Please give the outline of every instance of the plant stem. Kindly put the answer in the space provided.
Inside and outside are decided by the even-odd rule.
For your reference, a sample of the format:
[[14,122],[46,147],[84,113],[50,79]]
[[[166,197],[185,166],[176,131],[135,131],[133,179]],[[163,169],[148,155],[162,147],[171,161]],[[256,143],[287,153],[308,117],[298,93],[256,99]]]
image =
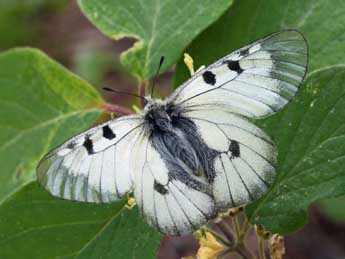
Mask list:
[[[256,258],[252,253],[246,246],[244,239],[244,235],[242,234],[237,215],[233,215],[235,216],[232,216],[233,225],[236,231],[237,238],[236,242],[233,241],[234,235],[230,227],[224,219],[217,223],[216,224],[228,240],[225,240],[217,233],[213,231],[208,229],[217,239],[229,247],[221,254],[221,258],[223,258],[228,254],[232,252],[235,252],[245,259],[256,259]],[[227,241],[229,240],[229,241],[233,243],[231,244]]]
[[242,244],[238,244],[236,247],[235,251],[243,257],[243,258],[248,259],[256,259],[256,257],[248,250],[246,246]]
[[232,249],[231,248],[227,249],[217,256],[217,259],[224,259],[226,255],[227,256],[229,253],[236,252]]
[[217,238],[215,239],[217,239],[223,243],[225,245],[230,248],[234,247],[233,246],[233,245],[229,243],[229,242],[216,232],[209,228],[206,228],[208,232],[209,232]]
[[133,113],[133,112],[127,108],[119,105],[116,105],[107,103],[103,105],[102,104],[101,108],[108,112],[113,113],[120,113],[124,115],[134,114]]
[[259,252],[260,259],[266,259],[264,248],[264,239],[262,237],[258,236],[258,240]]
[[238,243],[242,243],[241,237],[240,228],[238,220],[238,218],[237,214],[236,214],[232,216],[232,220],[236,235],[236,240]]
[[243,244],[245,244],[244,240],[245,240],[249,230],[251,226],[246,216],[245,217],[245,218],[241,228],[240,235],[242,241],[243,239]]
[[246,218],[246,215],[242,226],[241,232],[241,236],[244,237],[246,234],[250,226],[247,216]]
[[234,242],[234,236],[233,232],[231,228],[228,224],[223,218],[220,222],[216,223],[215,223],[218,227],[223,233],[227,239],[231,242]]

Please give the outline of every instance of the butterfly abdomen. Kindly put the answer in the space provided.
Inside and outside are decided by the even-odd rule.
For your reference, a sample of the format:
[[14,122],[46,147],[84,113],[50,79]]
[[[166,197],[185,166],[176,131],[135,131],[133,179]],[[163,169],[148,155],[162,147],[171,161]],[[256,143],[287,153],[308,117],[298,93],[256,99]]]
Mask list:
[[146,114],[145,119],[147,124],[147,128],[150,132],[150,142],[160,155],[169,170],[169,177],[173,179],[177,179],[192,188],[206,192],[210,192],[208,184],[213,182],[215,176],[215,172],[213,164],[215,158],[218,154],[218,152],[208,147],[203,141],[194,122],[183,115],[181,109],[171,104],[168,107],[165,105],[155,107]]

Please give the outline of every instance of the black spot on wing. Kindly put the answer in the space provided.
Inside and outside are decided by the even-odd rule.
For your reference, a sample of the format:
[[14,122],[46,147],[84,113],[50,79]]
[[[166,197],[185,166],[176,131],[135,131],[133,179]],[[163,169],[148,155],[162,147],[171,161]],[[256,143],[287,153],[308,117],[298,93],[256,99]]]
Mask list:
[[240,157],[240,150],[239,143],[237,141],[233,140],[231,140],[230,146],[229,149],[230,153],[231,151],[231,156],[234,157]]
[[106,125],[102,127],[103,137],[108,139],[110,140],[116,137],[116,135],[111,129],[109,126],[110,125]]
[[226,63],[229,69],[238,73],[239,74],[243,72],[243,70],[240,66],[239,61],[236,61],[228,60],[223,63]]
[[86,149],[88,153],[89,154],[93,154],[94,152],[93,148],[93,144],[92,140],[88,137],[90,136],[86,136],[83,145]]
[[167,194],[168,193],[168,189],[166,189],[166,187],[160,183],[155,180],[154,183],[154,189],[159,193],[163,195]]
[[212,85],[215,85],[216,81],[216,77],[215,74],[210,71],[205,71],[202,75],[203,77],[203,81],[204,79],[205,83]]
[[69,143],[68,142],[67,148],[69,149],[73,149],[76,145],[77,144],[73,141]]
[[249,49],[248,48],[240,50],[239,54],[241,55],[239,56],[245,56],[249,54]]

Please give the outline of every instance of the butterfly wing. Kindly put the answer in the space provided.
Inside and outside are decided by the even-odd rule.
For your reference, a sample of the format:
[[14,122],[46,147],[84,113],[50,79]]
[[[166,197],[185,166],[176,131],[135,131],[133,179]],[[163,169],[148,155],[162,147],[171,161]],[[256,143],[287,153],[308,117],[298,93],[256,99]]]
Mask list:
[[280,109],[292,99],[296,92],[306,73],[307,61],[307,44],[302,34],[294,30],[287,30],[272,34],[267,37],[257,41],[234,52],[226,56],[199,72],[175,91],[170,100],[171,102],[181,105],[186,108],[191,108],[195,109],[199,107],[213,109],[214,107],[221,108],[227,111],[253,118],[257,118],[269,115]]
[[132,183],[131,154],[137,147],[137,141],[141,131],[143,122],[139,116],[134,115],[119,118],[92,128],[72,138],[42,158],[37,168],[37,175],[39,183],[45,187],[52,195],[65,199],[99,203],[108,203],[119,199],[132,188]]
[[212,195],[192,187],[179,179],[175,178],[167,166],[160,154],[152,145],[152,139],[142,136],[140,142],[140,148],[136,149],[135,161],[136,161],[134,170],[136,174],[134,178],[134,196],[142,214],[148,223],[163,233],[174,235],[178,235],[190,233],[197,229],[202,225],[206,223],[208,219],[213,218],[216,212],[214,200]]
[[269,187],[274,179],[277,153],[275,145],[265,133],[249,121],[247,118],[260,118],[271,114],[283,107],[293,98],[306,73],[307,61],[307,45],[303,36],[295,30],[287,30],[272,34],[262,39],[242,48],[228,55],[206,68],[200,71],[174,92],[169,101],[183,109],[185,117],[193,121],[196,126],[198,133],[209,148],[218,152],[218,156],[213,161],[216,174],[212,184],[214,197],[218,209],[221,210],[249,203],[262,195]]
[[188,111],[185,116],[192,120],[195,124],[201,137],[208,147],[218,152],[218,156],[214,159],[214,166],[216,171],[216,175],[213,182],[213,194],[218,209],[223,210],[231,207],[235,207],[249,203],[260,197],[271,185],[275,176],[276,159],[277,153],[275,145],[269,137],[259,128],[250,122],[245,118],[223,110],[203,110]]

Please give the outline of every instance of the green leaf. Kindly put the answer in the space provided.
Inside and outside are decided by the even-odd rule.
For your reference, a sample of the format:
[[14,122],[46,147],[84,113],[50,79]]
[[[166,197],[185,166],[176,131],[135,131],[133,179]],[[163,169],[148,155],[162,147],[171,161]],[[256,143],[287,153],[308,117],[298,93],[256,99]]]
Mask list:
[[95,239],[79,252],[77,258],[83,259],[92,258],[99,259],[97,258],[112,259],[114,258],[119,259],[126,259],[131,258],[135,259],[150,258],[156,258],[156,256],[160,242],[161,236],[157,231],[153,229],[143,222],[143,219],[136,206],[132,211],[124,209],[118,214],[113,219],[102,232],[101,234],[94,238]]
[[271,135],[278,147],[278,173],[276,181],[268,193],[264,197],[248,207],[247,211],[252,223],[261,223],[270,231],[284,234],[296,230],[304,225],[306,221],[306,210],[310,203],[320,199],[333,197],[345,194],[345,170],[344,166],[345,160],[345,89],[344,85],[345,77],[345,66],[334,66],[313,73],[309,76],[296,97],[288,107],[275,115],[259,122],[259,126]]
[[93,258],[142,259],[144,254],[146,258],[154,258],[159,244],[160,235],[143,223],[141,217],[136,209],[128,210],[123,207],[123,201],[110,205],[97,205],[60,200],[52,197],[44,190],[35,183],[31,183],[9,199],[0,207],[0,258]]
[[52,148],[60,144],[65,139],[90,126],[101,113],[100,106],[103,102],[97,92],[85,82],[80,79],[39,51],[31,49],[16,49],[0,54],[0,159],[1,169],[0,180],[1,184],[0,193],[0,202],[25,184],[34,179],[36,166],[39,159]]
[[165,62],[163,66],[162,71],[166,69],[176,62],[185,47],[203,30],[213,22],[232,4],[232,0],[206,0],[202,1],[196,0],[177,0],[173,1],[167,0],[151,0],[147,1],[137,0],[122,0],[118,1],[108,0],[79,0],[79,4],[83,12],[90,20],[94,24],[105,34],[114,39],[119,39],[125,37],[131,37],[138,40],[131,49],[121,55],[121,60],[128,70],[142,80],[151,77],[157,69],[159,61],[161,56],[165,56]]
[[[231,7],[229,11],[223,15],[220,19],[193,41],[192,45],[185,51],[193,57],[197,66],[208,64],[238,48],[271,33],[282,29],[293,28],[300,30],[306,36],[309,47],[309,72],[326,66],[343,63],[343,55],[339,54],[345,52],[345,32],[344,28],[345,20],[345,1],[333,0],[305,0],[307,1],[293,0],[288,1],[282,0],[268,0],[264,1],[252,0],[241,0],[235,2]],[[189,77],[188,71],[183,63],[181,58],[176,68],[175,79],[175,86],[179,85]]]

